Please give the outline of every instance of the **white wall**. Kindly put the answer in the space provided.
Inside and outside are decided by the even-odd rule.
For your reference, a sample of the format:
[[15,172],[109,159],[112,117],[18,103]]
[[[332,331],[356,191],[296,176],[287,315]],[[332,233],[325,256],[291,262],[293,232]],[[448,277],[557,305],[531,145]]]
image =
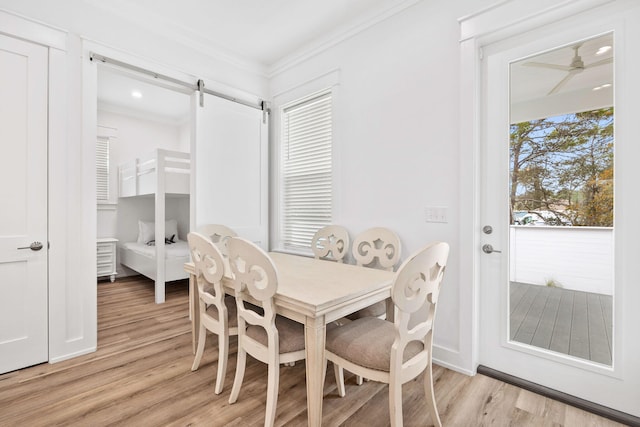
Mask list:
[[178,151],[186,152],[190,152],[191,140],[191,126],[189,122],[180,125],[179,130],[179,142]]
[[[460,221],[471,221],[459,208],[458,132],[459,88],[459,27],[456,19],[493,3],[489,0],[477,1],[466,0],[453,2],[422,1],[393,17],[274,76],[271,81],[271,94],[276,97],[337,69],[339,73],[338,97],[336,101],[335,149],[336,175],[340,180],[336,182],[334,222],[346,226],[353,235],[373,226],[386,226],[396,231],[402,239],[403,259],[413,252],[435,240],[447,241],[452,245],[450,258],[441,296],[436,329],[434,355],[440,362],[466,372],[471,372],[470,343],[461,343],[460,327],[469,328],[471,313],[461,312],[461,298],[469,299],[469,295],[460,295],[459,270],[471,266],[459,264],[457,243]],[[448,224],[425,223],[424,209],[429,206],[448,206]]]
[[[116,165],[148,153],[157,148],[189,152],[189,145],[184,146],[181,137],[183,125],[178,125],[154,118],[142,118],[120,113],[98,110],[98,125],[117,129],[117,136],[112,144],[110,154]],[[185,94],[185,102],[188,102],[188,98]]]

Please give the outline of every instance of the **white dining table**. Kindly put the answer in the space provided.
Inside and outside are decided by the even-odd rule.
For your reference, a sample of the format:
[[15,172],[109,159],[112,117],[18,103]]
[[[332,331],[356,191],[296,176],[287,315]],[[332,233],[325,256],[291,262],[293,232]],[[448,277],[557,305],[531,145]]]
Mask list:
[[[274,299],[277,313],[305,325],[306,377],[308,420],[308,426],[320,426],[322,421],[324,351],[326,338],[326,325],[331,322],[391,296],[391,287],[394,276],[393,272],[322,260],[301,256],[275,252],[268,253],[275,265],[278,275],[278,289]],[[192,332],[194,353],[199,322],[198,308],[198,297],[194,285],[194,263],[186,263],[184,267],[186,272],[190,273],[190,290],[192,313]],[[222,280],[228,293],[233,294],[232,280],[228,277]],[[393,303],[388,303],[387,312],[390,319],[393,314]]]

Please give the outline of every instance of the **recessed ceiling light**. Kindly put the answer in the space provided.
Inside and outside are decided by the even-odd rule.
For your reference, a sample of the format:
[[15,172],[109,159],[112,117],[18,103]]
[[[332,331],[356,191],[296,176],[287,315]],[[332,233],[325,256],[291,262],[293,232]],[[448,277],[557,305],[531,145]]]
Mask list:
[[610,87],[613,85],[609,83],[608,83],[601,85],[593,88],[593,89],[591,90],[596,91],[600,90],[604,88]]
[[600,47],[596,53],[596,55],[601,55],[607,52],[612,49],[612,46],[607,45],[605,46]]
[[135,98],[142,98],[142,94],[141,92],[137,90],[134,90],[131,92],[131,96]]

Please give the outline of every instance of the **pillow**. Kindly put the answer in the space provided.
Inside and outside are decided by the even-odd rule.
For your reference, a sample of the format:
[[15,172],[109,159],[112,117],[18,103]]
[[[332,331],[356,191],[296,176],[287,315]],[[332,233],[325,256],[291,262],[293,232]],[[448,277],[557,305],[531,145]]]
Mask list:
[[[146,243],[152,240],[155,240],[155,222],[145,221],[139,220],[139,224],[138,243]],[[165,238],[171,239],[175,235],[174,240],[178,240],[177,220],[173,219],[165,221]]]

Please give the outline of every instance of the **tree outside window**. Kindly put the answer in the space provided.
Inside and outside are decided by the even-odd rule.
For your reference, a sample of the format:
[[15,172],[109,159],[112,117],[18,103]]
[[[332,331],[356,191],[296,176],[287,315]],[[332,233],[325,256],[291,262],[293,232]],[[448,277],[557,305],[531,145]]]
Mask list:
[[595,226],[613,227],[614,129],[614,118],[613,107],[601,109],[558,116],[512,124],[510,131],[510,198],[511,224],[522,224],[524,218],[550,225]]

